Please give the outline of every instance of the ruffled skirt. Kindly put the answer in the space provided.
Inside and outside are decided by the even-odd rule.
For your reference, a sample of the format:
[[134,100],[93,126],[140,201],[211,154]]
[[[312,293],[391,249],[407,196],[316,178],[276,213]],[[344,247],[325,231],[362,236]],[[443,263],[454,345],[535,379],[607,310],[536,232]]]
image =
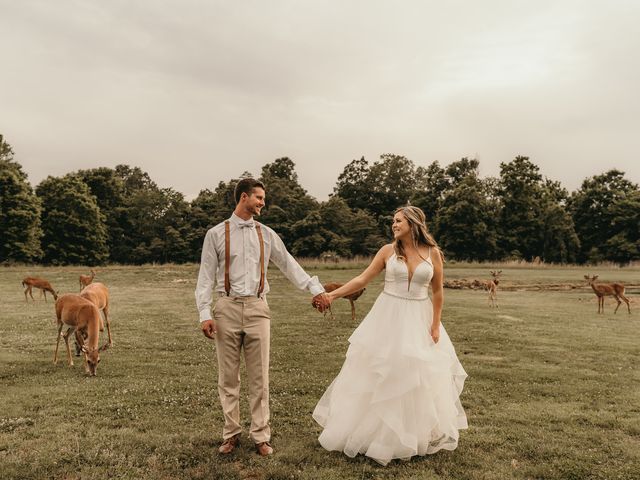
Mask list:
[[432,454],[441,449],[453,450],[457,447],[460,429],[467,428],[467,419],[459,398],[467,375],[457,358],[454,348],[442,325],[438,344],[434,344],[429,333],[432,317],[432,305],[430,299],[418,300],[396,297],[383,292],[378,298],[371,310],[349,339],[350,343],[342,369],[323,395],[313,413],[313,418],[324,428],[319,438],[321,445],[328,450],[342,451],[352,458],[360,452],[384,465],[393,459],[407,459],[415,455]]

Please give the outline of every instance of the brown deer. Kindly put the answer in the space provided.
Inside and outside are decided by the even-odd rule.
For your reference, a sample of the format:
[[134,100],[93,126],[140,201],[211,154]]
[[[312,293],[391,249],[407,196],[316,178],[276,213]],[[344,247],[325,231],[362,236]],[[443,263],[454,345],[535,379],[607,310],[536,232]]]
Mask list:
[[497,288],[499,284],[499,277],[503,271],[501,270],[497,271],[490,271],[492,278],[491,280],[487,280],[485,284],[487,289],[489,293],[488,302],[489,306],[498,308],[497,297]]
[[96,274],[94,270],[90,268],[91,275],[80,275],[79,278],[80,292],[85,287],[92,283],[93,279],[94,279]]
[[629,315],[630,313],[630,300],[624,295],[625,291],[625,286],[621,283],[600,283],[596,284],[595,282],[599,275],[591,276],[585,275],[584,277],[592,288],[598,299],[598,313],[604,313],[604,296],[612,296],[616,299],[617,303],[616,309],[614,311],[614,315],[622,303],[621,298],[627,305]]
[[34,277],[27,277],[22,280],[22,286],[26,288],[24,292],[25,297],[25,301],[28,302],[27,292],[31,297],[34,302],[36,302],[32,294],[32,289],[35,288],[40,289],[41,294],[44,294],[45,301],[47,303],[46,292],[50,292],[53,296],[56,301],[58,297],[58,292],[54,290],[49,281],[40,278]]
[[[66,346],[69,367],[73,365],[68,338],[70,334],[74,333],[84,355],[85,372],[94,377],[100,360],[99,352],[108,347],[98,347],[99,337],[100,314],[98,308],[90,301],[76,294],[64,294],[56,302],[56,315],[58,326],[57,342],[54,357],[54,365],[57,361],[60,337],[64,338]],[[81,331],[87,332],[87,341],[85,342]],[[60,335],[64,326],[68,327],[66,332]]]
[[[109,292],[106,286],[99,282],[95,282],[84,288],[80,294],[80,296],[92,302],[102,313],[107,326],[108,340],[107,349],[113,345],[110,327],[109,312]],[[77,341],[76,344],[76,355],[80,355],[81,345]],[[102,317],[100,319],[100,331],[104,331],[104,323]],[[84,335],[87,332],[83,332]]]
[[[355,320],[356,313],[355,308],[355,301],[363,294],[366,289],[364,288],[340,298],[345,298],[349,300],[351,305],[352,321]],[[335,283],[328,283],[323,286],[326,292],[330,292],[335,290],[343,286],[345,284],[333,282]],[[333,315],[330,305],[328,311],[333,319]],[[327,312],[325,311],[325,317]]]

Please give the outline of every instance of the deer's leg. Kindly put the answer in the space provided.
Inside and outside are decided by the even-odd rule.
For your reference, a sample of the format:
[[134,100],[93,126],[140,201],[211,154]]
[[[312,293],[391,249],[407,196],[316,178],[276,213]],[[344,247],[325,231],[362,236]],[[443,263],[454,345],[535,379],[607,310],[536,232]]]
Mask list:
[[109,314],[109,306],[108,301],[103,311],[104,315],[107,329],[109,347],[111,347],[113,344],[112,336],[111,332]]
[[29,289],[29,287],[27,287],[24,292],[25,300],[25,302],[29,303],[28,302],[27,292]]
[[61,331],[64,325],[61,321],[58,330],[56,346],[54,357],[54,364],[57,364],[57,357],[59,345],[59,341],[61,336]]
[[46,292],[45,290],[41,290],[41,292],[42,292],[44,296],[45,302],[47,302]]
[[351,299],[349,299],[351,305],[352,321],[355,321],[356,312],[355,311],[355,304],[353,300]]
[[617,311],[621,304],[622,303],[619,297],[620,296],[615,295],[614,298],[616,299],[617,303],[617,305],[614,311],[614,314],[618,312]]
[[109,305],[107,300],[107,303],[104,308],[103,311],[106,324],[107,328],[108,340],[108,344],[110,348],[113,344],[110,326],[109,313]]
[[79,344],[80,345],[81,353],[83,353],[83,362],[85,370],[85,373],[90,373],[90,372],[87,360],[87,354],[81,350],[84,345],[84,333],[77,329],[75,330],[75,334],[76,348]]
[[75,356],[78,357],[82,354],[82,347],[88,335],[85,330],[80,330],[82,340],[78,342],[78,331],[76,331],[76,336],[74,340],[75,348]]
[[27,288],[29,292],[30,297],[31,297],[33,302],[35,302],[35,300],[32,294],[32,287],[31,285],[27,287]]
[[70,327],[67,331],[63,336],[63,337],[65,341],[67,351],[68,365],[70,366],[74,366],[71,354],[71,352],[69,344],[69,337],[71,333],[75,331],[75,327]]
[[627,305],[628,309],[628,313],[630,314],[630,302],[628,298],[625,295],[621,294],[620,296],[622,299]]

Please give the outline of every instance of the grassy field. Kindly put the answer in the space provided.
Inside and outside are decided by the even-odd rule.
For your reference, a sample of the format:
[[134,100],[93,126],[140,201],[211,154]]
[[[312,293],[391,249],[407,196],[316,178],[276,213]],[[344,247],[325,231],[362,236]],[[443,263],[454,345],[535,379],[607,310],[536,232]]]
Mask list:
[[[320,430],[311,417],[311,410],[342,364],[348,338],[381,289],[382,277],[377,279],[358,302],[358,320],[351,322],[348,301],[337,301],[334,320],[325,319],[309,307],[309,296],[292,288],[275,268],[271,270],[272,347],[271,386],[274,457],[259,458],[245,436],[239,451],[228,458],[216,455],[223,421],[215,387],[217,373],[214,348],[199,332],[193,297],[197,266],[172,266],[110,267],[99,270],[97,278],[111,289],[114,347],[103,354],[97,377],[86,377],[80,360],[70,369],[64,361],[52,365],[56,332],[52,300],[25,303],[20,282],[25,275],[43,275],[62,292],[77,292],[77,277],[84,269],[11,267],[0,269],[0,476],[4,479],[78,479],[82,478],[191,479],[640,479],[640,296],[637,288],[629,288],[633,314],[621,310],[613,316],[614,300],[606,300],[606,315],[597,315],[595,296],[586,287],[562,291],[529,290],[532,284],[581,283],[584,273],[598,273],[602,279],[638,285],[640,269],[504,266],[498,309],[487,308],[485,291],[447,290],[443,322],[469,375],[462,398],[471,428],[462,432],[459,449],[382,467],[361,456],[351,459],[339,453],[323,451],[316,440]],[[309,268],[325,282],[346,280],[360,271],[352,266],[313,265]],[[446,278],[485,278],[491,266],[447,264]],[[248,428],[247,400],[243,396],[242,416]]]

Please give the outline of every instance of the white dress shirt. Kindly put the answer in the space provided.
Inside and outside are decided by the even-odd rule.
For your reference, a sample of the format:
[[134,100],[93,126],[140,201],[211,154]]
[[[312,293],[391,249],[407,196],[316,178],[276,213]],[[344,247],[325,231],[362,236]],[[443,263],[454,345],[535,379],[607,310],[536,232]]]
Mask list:
[[[230,219],[230,296],[257,296],[260,280],[260,244],[253,219],[245,221],[233,213]],[[211,310],[214,288],[216,292],[225,293],[225,225],[223,221],[207,232],[203,245],[199,274],[195,294],[197,307],[201,322],[212,318]],[[270,290],[266,275],[270,259],[294,285],[302,290],[308,289],[313,296],[325,291],[317,276],[311,277],[307,274],[288,251],[279,236],[270,227],[260,224],[264,241],[264,258],[265,278],[263,296]]]

